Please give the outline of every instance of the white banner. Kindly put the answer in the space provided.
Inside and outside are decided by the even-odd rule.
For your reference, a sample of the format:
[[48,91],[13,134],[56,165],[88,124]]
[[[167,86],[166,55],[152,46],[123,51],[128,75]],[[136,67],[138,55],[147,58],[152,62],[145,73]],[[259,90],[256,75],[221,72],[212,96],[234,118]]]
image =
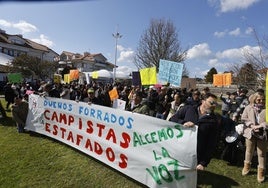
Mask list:
[[150,187],[183,187],[188,188],[197,186],[197,173],[195,169],[197,161],[196,151],[197,133],[197,127],[189,128],[185,128],[178,124],[171,122],[148,116],[97,105],[89,105],[86,103],[54,98],[44,98],[33,94],[29,96],[29,111],[27,119],[26,129],[43,134],[58,140],[75,148],[97,159],[132,178]]

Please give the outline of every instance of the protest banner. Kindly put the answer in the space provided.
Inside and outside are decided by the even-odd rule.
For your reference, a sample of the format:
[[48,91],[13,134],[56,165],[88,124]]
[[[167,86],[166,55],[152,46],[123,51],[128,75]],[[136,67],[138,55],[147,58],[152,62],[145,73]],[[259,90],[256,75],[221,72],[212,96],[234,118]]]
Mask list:
[[175,86],[180,86],[181,84],[182,75],[183,69],[183,64],[178,62],[176,62],[160,59],[159,66],[158,78],[160,81],[169,83]]
[[149,187],[183,187],[188,188],[197,186],[197,174],[196,170],[197,160],[196,152],[197,132],[197,127],[187,128],[175,123],[144,115],[92,104],[88,105],[87,103],[48,97],[44,98],[34,94],[29,96],[29,111],[26,123],[26,129],[42,134],[60,141],[79,150],[90,156],[95,158],[109,166]]

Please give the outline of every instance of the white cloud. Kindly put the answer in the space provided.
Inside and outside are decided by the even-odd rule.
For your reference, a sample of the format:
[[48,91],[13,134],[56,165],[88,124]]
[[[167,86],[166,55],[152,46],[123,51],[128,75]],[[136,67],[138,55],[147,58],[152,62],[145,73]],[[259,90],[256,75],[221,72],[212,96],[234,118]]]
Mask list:
[[187,55],[188,58],[190,59],[199,58],[203,58],[211,55],[211,49],[210,51],[209,46],[207,43],[204,43],[196,45],[195,46],[188,50]]
[[250,46],[248,45],[241,48],[241,53],[246,54],[244,53],[248,53],[254,55],[256,57],[258,57],[259,56],[260,50],[259,46]]
[[253,5],[254,4],[260,1],[261,0],[208,0],[208,2],[210,5],[220,9],[220,12],[224,13],[233,11],[246,9]]
[[214,31],[214,36],[219,37],[217,38],[221,38],[225,36],[226,35],[226,31],[218,32],[217,30],[215,33]]
[[211,67],[215,67],[216,69],[220,68],[221,69],[227,70],[231,65],[231,63],[223,62],[219,60],[221,59],[217,59],[215,57],[214,59],[210,59],[208,63],[209,66]]
[[119,71],[124,72],[128,74],[134,71],[137,71],[137,69],[129,67],[130,66],[120,66],[115,70]]
[[0,19],[0,26],[5,27],[10,27],[13,25],[9,22],[5,20],[1,19]]
[[[208,57],[206,58],[201,58],[198,56],[203,50],[199,50],[199,51],[200,53],[190,53],[193,55],[194,54],[196,58],[188,58],[186,61],[186,67],[190,72],[190,76],[193,77],[198,77],[202,78],[205,74],[206,75],[209,70],[207,70],[209,66],[209,68],[215,67],[218,72],[230,71],[234,64],[239,64],[243,63],[245,59],[244,58],[246,53],[251,54],[252,54],[257,57],[258,57],[259,53],[259,49],[260,50],[258,46],[249,46],[247,45],[240,48],[227,49],[222,51],[214,52],[210,52]],[[196,45],[195,48],[189,49],[193,52],[193,51],[197,51],[196,49],[201,49],[196,47],[201,45]],[[203,44],[203,49],[208,49],[208,45],[205,43],[206,45],[204,45]],[[204,48],[204,46],[206,46],[206,48]]]
[[239,49],[240,48],[236,48],[232,49],[228,49],[221,52],[217,52],[216,55],[217,58],[222,59],[241,59],[242,57],[241,48]]
[[229,35],[234,36],[238,36],[240,33],[240,28],[237,28],[233,30],[228,33]]
[[257,46],[253,47],[248,45],[240,48],[228,49],[221,52],[217,52],[216,55],[217,58],[222,59],[228,59],[233,61],[237,61],[240,60],[240,61],[244,58],[244,54],[247,53],[254,54],[252,55],[258,56],[259,52],[259,47]]
[[218,59],[210,59],[208,63],[208,65],[212,67],[216,67],[219,63]]
[[130,48],[124,48],[123,46],[119,45],[118,44],[117,48],[119,52],[119,58],[117,60],[118,63],[125,63],[123,64],[129,63],[127,64],[133,63],[134,55],[135,55],[134,51]]
[[[220,38],[225,37],[227,34],[231,36],[237,36],[241,35],[241,29],[239,28],[237,28],[231,31],[228,31],[227,29],[223,31],[218,31],[214,32],[214,36]],[[244,33],[247,35],[251,34],[253,32],[253,28],[251,27],[249,27],[245,29]]]
[[256,3],[260,0],[220,0],[221,12],[226,12],[233,11],[237,10],[246,9],[251,6],[255,3]]
[[1,19],[0,22],[0,26],[2,26],[6,28],[12,28],[20,30],[23,34],[25,33],[34,32],[38,30],[37,27],[32,24],[29,23],[23,20],[18,21],[20,22],[15,23],[11,22]]
[[252,27],[248,27],[245,32],[245,34],[251,34],[253,32],[253,28]]
[[33,25],[22,20],[22,21],[17,22],[19,23],[15,23],[14,22],[13,27],[18,29],[22,31],[22,33],[34,32],[37,31],[37,27]]
[[201,78],[205,76],[205,74],[206,76],[209,71],[209,69],[205,70],[204,70],[200,72],[200,74],[202,77]]
[[41,33],[40,38],[30,39],[33,41],[46,46],[50,48],[54,46],[54,44],[51,40],[50,41],[48,37],[43,34],[42,35]]

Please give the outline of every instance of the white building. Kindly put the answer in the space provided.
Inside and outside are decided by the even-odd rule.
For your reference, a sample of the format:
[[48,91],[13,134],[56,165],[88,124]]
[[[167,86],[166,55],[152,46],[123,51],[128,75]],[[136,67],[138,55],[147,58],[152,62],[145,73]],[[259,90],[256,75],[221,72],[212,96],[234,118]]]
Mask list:
[[64,51],[63,51],[60,56],[59,69],[59,71],[62,71],[65,66],[69,66],[75,68],[79,70],[79,72],[88,72],[97,71],[103,69],[107,70],[108,71],[113,71],[114,66],[115,65],[111,63],[107,61],[107,60],[101,53],[93,54],[86,52],[83,54],[75,53]]
[[21,35],[20,34],[16,35],[12,35],[8,34],[3,30],[0,29],[0,53],[3,53],[10,56],[15,57],[19,56],[21,54],[25,54],[29,56],[41,58],[41,61],[48,61],[52,62],[60,55],[56,53],[56,52],[49,48],[45,46],[25,38]]

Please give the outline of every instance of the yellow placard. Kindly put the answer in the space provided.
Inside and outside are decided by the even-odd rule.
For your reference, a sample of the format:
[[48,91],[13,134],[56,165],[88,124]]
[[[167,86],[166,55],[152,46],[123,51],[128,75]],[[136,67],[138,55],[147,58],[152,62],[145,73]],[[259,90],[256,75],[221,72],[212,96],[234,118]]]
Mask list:
[[66,83],[70,83],[70,75],[68,74],[64,74],[64,82]]
[[150,68],[145,68],[140,70],[139,73],[140,71],[140,76],[142,85],[153,85],[157,83],[157,78],[156,67],[152,67]]

